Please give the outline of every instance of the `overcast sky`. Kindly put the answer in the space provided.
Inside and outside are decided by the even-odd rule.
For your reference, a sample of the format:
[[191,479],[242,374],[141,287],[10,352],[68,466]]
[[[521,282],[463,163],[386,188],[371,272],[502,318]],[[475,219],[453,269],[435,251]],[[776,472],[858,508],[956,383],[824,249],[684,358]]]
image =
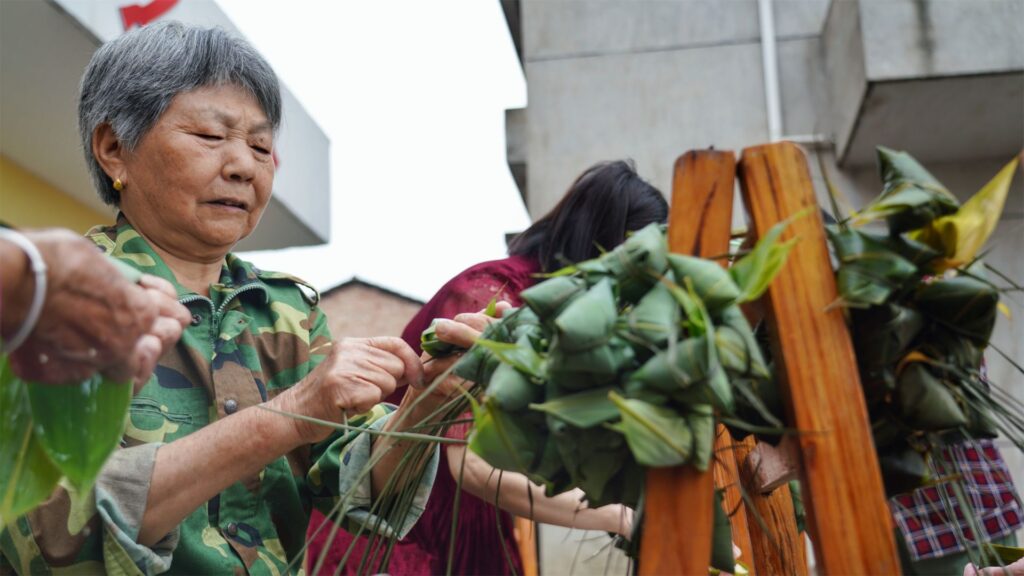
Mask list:
[[217,0],[245,36],[265,55],[280,77],[331,139],[332,241],[326,246],[246,253],[245,257],[263,268],[300,275],[323,291],[355,276],[425,301],[449,278],[475,262],[504,257],[504,233],[524,229],[530,221],[505,161],[504,110],[526,106],[525,82],[498,0],[365,0],[338,2],[299,0]]

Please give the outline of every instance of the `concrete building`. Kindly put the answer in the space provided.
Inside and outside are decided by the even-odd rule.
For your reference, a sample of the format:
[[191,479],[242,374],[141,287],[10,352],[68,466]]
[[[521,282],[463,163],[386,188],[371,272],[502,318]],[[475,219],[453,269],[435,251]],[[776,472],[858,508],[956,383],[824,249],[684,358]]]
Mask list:
[[[217,26],[241,34],[212,0],[162,0],[150,3],[127,0],[17,0],[0,2],[0,219],[16,226],[62,226],[83,232],[92,225],[112,222],[113,211],[99,200],[87,172],[77,131],[77,98],[80,79],[93,52],[103,43],[134,27],[168,18],[206,26]],[[330,234],[328,138],[288,89],[282,85],[284,122],[275,142],[276,172],[273,196],[256,231],[238,246],[239,250],[278,248],[325,243]]]
[[[963,200],[979,189],[1024,146],[1024,3],[1019,0],[952,1],[936,0],[507,0],[504,4],[528,82],[528,108],[507,113],[508,159],[534,219],[551,208],[580,170],[597,161],[627,157],[635,159],[640,173],[666,193],[670,192],[674,158],[688,150],[710,147],[739,151],[747,146],[785,138],[805,143],[821,200],[826,192],[818,172],[818,155],[853,207],[861,207],[881,190],[874,162],[875,144],[910,151]],[[1019,172],[986,261],[1021,283],[1024,279],[1024,175]],[[1014,319],[1000,319],[993,344],[1015,359],[1024,358],[1024,298],[1011,292],[1004,299]],[[1024,400],[1024,377],[999,355],[987,355],[992,379]],[[542,536],[542,572],[559,573],[569,567],[565,551],[565,535]],[[1004,450],[1019,487],[1024,488],[1024,457],[1004,443]],[[604,561],[576,567],[575,574],[604,572]],[[743,226],[741,214],[733,224]]]
[[329,327],[334,338],[349,337],[400,336],[405,326],[420,309],[423,302],[354,277],[347,281],[324,292],[321,296],[320,306],[327,315]]

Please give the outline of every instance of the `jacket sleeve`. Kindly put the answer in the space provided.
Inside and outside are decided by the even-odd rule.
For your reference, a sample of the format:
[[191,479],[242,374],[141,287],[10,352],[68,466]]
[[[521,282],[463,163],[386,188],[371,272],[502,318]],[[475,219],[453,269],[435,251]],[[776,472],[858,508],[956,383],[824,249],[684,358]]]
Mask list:
[[52,573],[59,570],[72,573],[105,571],[109,574],[158,574],[170,568],[171,556],[179,538],[177,528],[150,548],[136,542],[141,525],[157,450],[162,444],[152,443],[115,451],[105,465],[92,491],[86,494],[77,494],[62,485],[47,502],[32,512],[7,524],[0,536],[0,551],[15,572],[23,575]]
[[[324,441],[312,446],[310,453],[310,467],[304,481],[313,505],[330,518],[341,518],[342,527],[354,534],[372,531],[382,535],[404,537],[422,513],[431,490],[438,465],[439,453],[436,444],[425,448],[422,453],[427,462],[414,493],[408,513],[401,518],[382,512],[394,504],[381,498],[374,498],[371,491],[371,481],[373,432],[381,430],[395,410],[394,406],[381,403],[368,412],[349,419],[349,430],[338,430]],[[310,342],[330,340],[325,316],[321,313],[314,323]]]

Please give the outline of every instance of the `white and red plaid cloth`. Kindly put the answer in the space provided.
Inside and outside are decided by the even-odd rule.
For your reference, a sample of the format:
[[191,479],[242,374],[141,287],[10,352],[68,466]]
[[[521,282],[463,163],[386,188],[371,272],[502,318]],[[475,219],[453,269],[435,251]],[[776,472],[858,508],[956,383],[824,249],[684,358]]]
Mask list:
[[[991,440],[975,440],[951,445],[943,450],[945,475],[960,475],[960,484],[983,533],[983,542],[1008,535],[1024,525],[1024,514],[1007,466]],[[897,495],[888,501],[894,518],[914,561],[934,558],[965,551],[965,542],[958,535],[958,530],[967,539],[973,541],[974,535],[957,499],[952,484],[948,482]],[[950,506],[955,516],[955,524],[950,521]]]

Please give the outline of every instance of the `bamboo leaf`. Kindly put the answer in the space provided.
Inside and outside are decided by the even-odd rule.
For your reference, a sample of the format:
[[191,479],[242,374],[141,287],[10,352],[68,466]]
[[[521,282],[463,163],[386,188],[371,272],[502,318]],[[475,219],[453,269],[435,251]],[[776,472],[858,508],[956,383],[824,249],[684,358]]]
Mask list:
[[33,434],[31,414],[26,385],[21,379],[15,377],[8,364],[7,356],[0,356],[0,526],[12,521],[16,517],[28,512],[48,498],[60,479],[60,471],[52,464]]
[[670,267],[674,274],[677,283],[684,284],[689,279],[697,296],[710,311],[718,311],[738,301],[741,294],[739,289],[730,274],[716,262],[695,257],[671,253],[668,257]]
[[656,346],[664,346],[671,334],[678,331],[680,319],[680,310],[678,304],[666,285],[662,283],[658,283],[642,297],[634,308],[628,313],[627,323],[633,333],[639,335],[649,343]]
[[609,397],[609,393],[617,389],[610,387],[605,387],[547,400],[546,402],[530,404],[531,409],[549,414],[576,427],[586,429],[616,419],[619,415],[619,411]]
[[901,417],[906,424],[917,430],[945,430],[957,428],[968,423],[967,417],[951,391],[941,381],[931,374],[923,363],[915,362],[908,365],[900,376],[898,390],[900,401]]
[[426,353],[435,358],[440,358],[448,356],[454,353],[458,348],[453,344],[439,340],[436,334],[436,325],[439,319],[434,319],[426,330],[423,331],[420,338],[421,350]]
[[884,184],[884,190],[880,196],[859,214],[859,221],[866,221],[882,217],[886,218],[891,233],[899,233],[920,228],[938,217],[955,212],[959,206],[955,197],[933,176],[906,152],[900,152],[879,146],[877,150],[881,176]]
[[491,353],[502,362],[509,364],[524,373],[534,378],[540,379],[544,378],[544,358],[534,350],[529,335],[524,335],[515,343],[498,342],[490,340],[478,339],[475,344]]
[[917,268],[913,263],[879,242],[869,235],[854,229],[843,230],[830,225],[827,230],[831,244],[839,261],[839,270],[837,276],[837,289],[844,301],[853,306],[860,307],[882,304],[895,292],[901,289],[906,283],[914,278]]
[[529,423],[523,418],[513,418],[499,409],[490,401],[485,401],[477,412],[474,426],[469,438],[469,448],[495,468],[523,473],[528,473],[528,465],[533,461],[537,451],[543,444],[539,428]]
[[681,417],[673,410],[638,400],[626,399],[613,391],[607,395],[618,408],[622,416],[621,424],[615,428],[622,432],[637,462],[644,466],[659,467],[677,466],[686,463],[690,457],[693,447],[693,437],[685,419]]
[[791,217],[772,226],[748,254],[735,262],[728,271],[740,291],[737,302],[746,302],[755,300],[761,296],[781,269],[798,239],[794,238],[779,244],[779,238],[791,222],[808,214],[809,208],[801,211]]
[[966,275],[961,275],[953,278],[946,278],[934,281],[921,287],[915,295],[913,300],[922,314],[959,334],[966,336],[978,344],[987,345],[995,325],[999,294],[990,284]]
[[122,435],[132,393],[132,382],[111,383],[101,376],[96,375],[78,384],[51,386],[28,383],[28,393],[36,438],[51,460],[77,491],[84,493],[90,489],[106,459],[118,445]]
[[713,456],[715,433],[715,417],[711,404],[698,404],[690,406],[687,418],[694,441],[693,464],[696,469],[703,471],[708,470]]
[[536,314],[542,320],[547,320],[554,317],[570,301],[581,294],[587,289],[587,285],[582,279],[569,276],[559,276],[537,284],[521,292],[520,297]]
[[732,533],[730,523],[723,506],[723,489],[716,489],[714,495],[714,509],[712,539],[712,555],[710,561],[711,567],[725,572],[733,572],[735,565],[735,559],[733,555]]
[[604,279],[567,305],[554,321],[557,332],[559,348],[567,352],[581,352],[607,343],[612,333],[617,317],[616,301],[612,289],[612,285],[610,279]]
[[543,396],[543,386],[530,382],[530,379],[510,364],[502,363],[495,371],[487,384],[485,395],[488,400],[493,401],[496,407],[507,412],[518,412],[524,409],[533,402],[540,400]]
[[943,254],[943,258],[934,264],[936,272],[962,266],[974,260],[976,256],[985,244],[998,223],[1018,164],[1018,159],[1014,158],[990,181],[970,199],[961,206],[955,213],[940,217],[930,222],[923,228],[910,234],[911,238],[918,240],[938,250]]

